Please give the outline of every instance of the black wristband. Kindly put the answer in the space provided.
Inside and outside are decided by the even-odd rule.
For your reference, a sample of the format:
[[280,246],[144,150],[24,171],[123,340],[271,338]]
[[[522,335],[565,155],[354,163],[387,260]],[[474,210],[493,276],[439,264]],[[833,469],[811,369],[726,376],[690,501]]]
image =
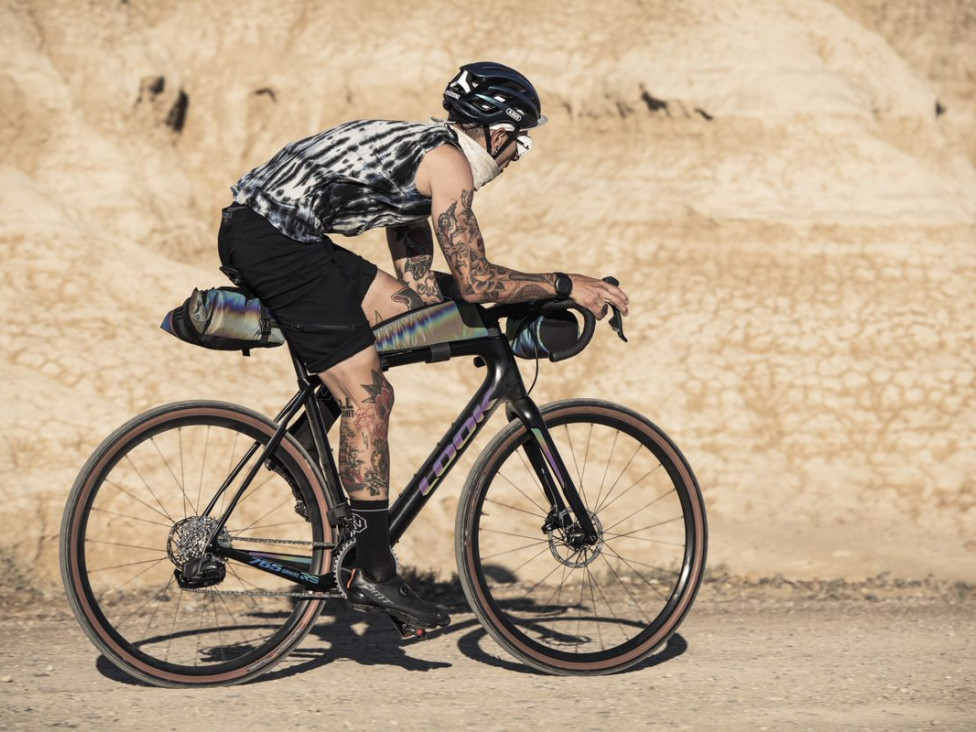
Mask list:
[[569,276],[563,273],[557,272],[555,273],[555,286],[556,296],[561,299],[568,299],[572,293],[573,287],[573,281]]

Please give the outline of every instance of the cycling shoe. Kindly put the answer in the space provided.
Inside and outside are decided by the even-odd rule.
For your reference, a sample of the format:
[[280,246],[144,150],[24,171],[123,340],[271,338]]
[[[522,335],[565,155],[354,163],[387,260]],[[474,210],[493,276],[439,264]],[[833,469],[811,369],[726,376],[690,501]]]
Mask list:
[[347,588],[347,600],[353,609],[363,612],[383,612],[416,627],[429,629],[448,625],[450,621],[449,615],[441,609],[427,603],[418,597],[400,576],[396,575],[382,582],[373,581],[362,570],[356,570],[352,577]]

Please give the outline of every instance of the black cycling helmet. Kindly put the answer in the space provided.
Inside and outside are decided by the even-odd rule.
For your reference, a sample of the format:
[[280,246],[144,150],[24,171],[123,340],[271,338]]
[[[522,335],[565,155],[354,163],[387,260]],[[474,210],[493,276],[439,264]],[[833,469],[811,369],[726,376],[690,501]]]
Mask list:
[[546,119],[541,113],[541,104],[538,93],[526,77],[510,67],[495,62],[477,62],[462,66],[458,74],[448,83],[443,96],[443,106],[449,113],[451,121],[474,123],[486,127],[503,122],[513,125],[517,130],[533,128],[545,123]]

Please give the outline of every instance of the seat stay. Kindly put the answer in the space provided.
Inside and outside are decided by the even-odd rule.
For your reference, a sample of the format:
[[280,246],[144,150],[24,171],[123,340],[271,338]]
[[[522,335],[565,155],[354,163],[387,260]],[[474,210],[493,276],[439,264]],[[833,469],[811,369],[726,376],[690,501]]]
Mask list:
[[[243,480],[212,529],[207,544],[209,550],[216,545],[215,539],[224,528],[229,517],[265,462],[277,449],[287,432],[289,423],[303,406],[314,397],[315,384],[308,384],[296,393],[282,410],[276,419],[277,428],[269,440],[261,450],[260,455],[252,464]],[[259,443],[255,441],[215,493],[202,515],[210,516],[219,501],[235,478],[259,449]]]

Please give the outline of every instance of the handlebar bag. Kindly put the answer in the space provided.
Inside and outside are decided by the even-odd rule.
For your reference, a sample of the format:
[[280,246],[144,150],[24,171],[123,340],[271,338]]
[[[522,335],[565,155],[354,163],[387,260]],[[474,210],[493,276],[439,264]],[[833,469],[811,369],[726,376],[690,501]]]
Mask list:
[[521,358],[532,359],[548,357],[550,353],[564,351],[576,345],[580,334],[578,321],[574,315],[565,311],[557,311],[519,319],[510,319],[506,325],[506,335],[515,355]]
[[241,289],[233,287],[220,287],[206,290],[195,289],[188,299],[181,305],[167,313],[160,327],[181,340],[205,348],[217,350],[242,350],[247,356],[251,348],[269,348],[284,344],[284,336],[267,307],[257,298],[247,296]]

